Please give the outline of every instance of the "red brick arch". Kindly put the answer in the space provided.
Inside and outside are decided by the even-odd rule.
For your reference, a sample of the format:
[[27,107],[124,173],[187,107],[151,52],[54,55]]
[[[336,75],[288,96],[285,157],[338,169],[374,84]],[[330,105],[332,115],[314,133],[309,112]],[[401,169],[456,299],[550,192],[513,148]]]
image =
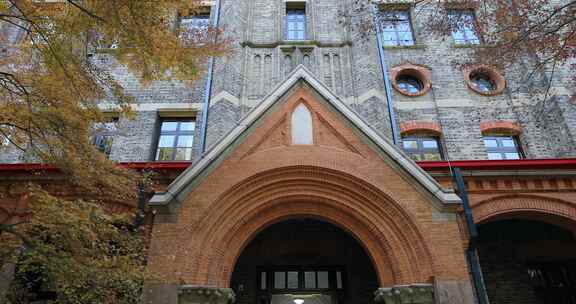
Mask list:
[[442,135],[442,130],[441,126],[437,123],[433,121],[418,120],[413,120],[411,121],[406,121],[401,123],[400,126],[401,131],[401,135],[405,136],[410,135],[417,133],[423,133],[438,136]]
[[576,226],[576,204],[558,199],[534,195],[506,195],[482,201],[472,206],[472,210],[475,222],[482,223],[502,217],[520,215],[549,215],[558,216],[567,220]]
[[247,244],[262,230],[275,223],[292,218],[310,217],[330,222],[346,230],[358,240],[371,258],[381,286],[420,282],[430,282],[434,272],[431,254],[414,220],[396,203],[385,194],[363,181],[345,173],[327,169],[305,166],[298,166],[276,169],[261,173],[246,180],[237,185],[220,198],[216,204],[193,229],[205,231],[199,245],[203,253],[197,257],[194,282],[203,283],[215,286],[228,286],[236,261]]

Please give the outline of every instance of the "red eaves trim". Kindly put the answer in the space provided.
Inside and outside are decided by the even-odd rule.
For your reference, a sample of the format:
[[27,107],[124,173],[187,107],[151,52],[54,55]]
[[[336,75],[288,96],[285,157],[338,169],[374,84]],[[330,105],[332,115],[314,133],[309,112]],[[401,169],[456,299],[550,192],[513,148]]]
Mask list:
[[[118,164],[122,167],[137,170],[179,170],[183,171],[190,166],[191,162],[124,162]],[[17,164],[0,164],[0,172],[3,171],[59,171],[55,166],[42,164],[29,164],[19,163]]]
[[[421,161],[416,163],[426,171],[448,171],[450,167],[458,167],[464,170],[526,170],[549,169],[576,169],[576,158],[571,158],[567,159],[532,159],[510,160],[465,160],[446,162],[448,161]],[[137,170],[166,170],[183,171],[191,165],[191,162],[125,162],[118,165],[127,168]],[[0,164],[0,172],[13,171],[56,171],[58,170],[55,166],[40,164],[20,164]]]
[[450,167],[458,167],[462,170],[527,170],[550,169],[576,169],[576,158],[568,158],[564,159],[531,159],[509,160],[463,160],[447,162],[448,161],[421,161],[416,163],[426,171],[448,171]]

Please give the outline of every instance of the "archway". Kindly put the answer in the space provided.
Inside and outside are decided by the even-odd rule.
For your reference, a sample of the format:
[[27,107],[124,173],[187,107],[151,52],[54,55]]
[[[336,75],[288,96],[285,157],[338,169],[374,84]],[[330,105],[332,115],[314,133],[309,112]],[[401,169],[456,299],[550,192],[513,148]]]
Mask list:
[[516,212],[498,216],[485,221],[479,225],[479,235],[478,252],[489,298],[492,303],[505,304],[509,303],[520,304],[569,304],[576,303],[576,241],[574,230],[568,229],[575,224],[571,225],[566,219],[556,215],[530,212]]
[[238,259],[233,272],[230,285],[234,290],[238,304],[309,304],[350,303],[372,303],[374,291],[379,287],[378,277],[371,259],[362,246],[352,235],[333,224],[321,220],[309,218],[297,218],[282,221],[269,226],[256,235],[244,249]]

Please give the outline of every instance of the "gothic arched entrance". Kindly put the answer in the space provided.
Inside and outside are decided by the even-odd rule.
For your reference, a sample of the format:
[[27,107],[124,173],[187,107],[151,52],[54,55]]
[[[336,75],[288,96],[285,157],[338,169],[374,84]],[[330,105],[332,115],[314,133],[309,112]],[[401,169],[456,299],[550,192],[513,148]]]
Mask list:
[[245,248],[236,263],[230,284],[236,295],[236,304],[308,304],[353,303],[373,303],[374,292],[379,286],[378,279],[370,258],[357,240],[344,230],[328,222],[307,218],[287,220],[271,225],[259,233]]

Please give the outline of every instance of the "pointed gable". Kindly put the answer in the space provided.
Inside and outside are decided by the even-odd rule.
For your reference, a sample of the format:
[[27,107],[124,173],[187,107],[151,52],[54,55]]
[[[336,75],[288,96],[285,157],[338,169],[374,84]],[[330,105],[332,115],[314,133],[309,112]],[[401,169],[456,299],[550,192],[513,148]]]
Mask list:
[[[370,127],[337,96],[322,84],[303,66],[299,66],[286,81],[281,84],[256,107],[229,133],[197,162],[181,174],[168,188],[165,193],[157,193],[150,201],[151,206],[167,211],[174,209],[182,203],[196,186],[232,156],[237,163],[248,157],[256,157],[263,151],[273,151],[279,155],[287,150],[294,151],[293,158],[303,157],[299,153],[310,151],[317,153],[328,153],[341,151],[343,157],[365,157],[368,153],[377,154],[380,160],[393,169],[417,189],[425,193],[432,203],[438,207],[442,208],[459,204],[460,200],[453,192],[442,188],[439,184],[400,150],[377,133]],[[311,97],[301,99],[298,94]]]

